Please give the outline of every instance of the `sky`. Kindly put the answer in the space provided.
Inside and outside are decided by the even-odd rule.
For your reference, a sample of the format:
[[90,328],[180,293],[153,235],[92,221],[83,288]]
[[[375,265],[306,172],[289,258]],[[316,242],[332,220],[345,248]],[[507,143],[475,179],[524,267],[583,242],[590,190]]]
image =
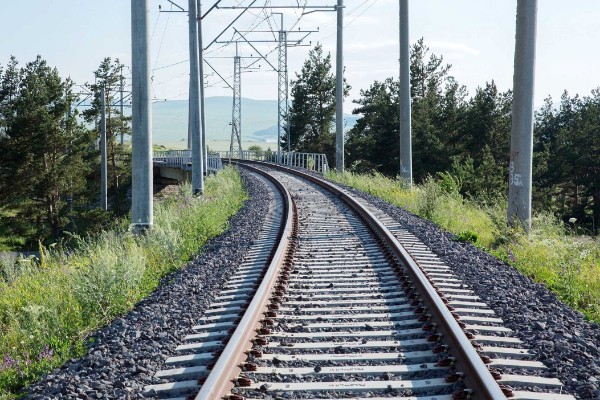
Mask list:
[[[93,72],[104,57],[118,58],[127,66],[131,65],[130,0],[22,0],[18,1],[0,0],[0,65],[5,65],[12,54],[23,64],[34,59],[39,54],[64,76],[69,76],[78,84],[93,81]],[[451,74],[473,94],[476,88],[493,79],[502,91],[512,88],[516,6],[517,0],[409,0],[410,39],[413,43],[422,37],[433,53],[444,56],[444,61],[452,65]],[[535,96],[535,107],[541,106],[544,98],[551,95],[556,101],[564,90],[585,95],[600,85],[600,52],[595,50],[600,40],[600,0],[583,0],[568,2],[561,0],[539,0]],[[374,81],[398,76],[398,0],[345,0],[344,59],[346,78],[352,89],[344,106],[347,113],[353,108],[352,100],[360,98],[360,90],[368,88]],[[188,73],[188,30],[187,13],[159,13],[159,4],[165,10],[176,9],[166,0],[150,0],[150,15],[152,82],[153,97],[157,100],[187,99]],[[305,39],[305,44],[321,43],[327,52],[331,52],[333,68],[335,64],[335,12],[315,12],[301,17],[298,9],[284,11],[284,29],[318,30]],[[257,99],[277,99],[277,74],[262,60],[261,69],[244,72],[242,76],[242,96]],[[231,82],[235,46],[215,43],[206,52],[207,60],[225,78]],[[205,47],[237,16],[240,10],[212,10],[202,22]],[[280,16],[270,16],[270,11],[252,10],[241,17],[234,25],[240,31],[254,26],[259,30],[279,29]],[[210,68],[204,68],[207,75],[207,96],[231,96],[231,91]],[[299,71],[311,46],[288,48],[290,79]],[[294,5],[306,3],[314,5],[333,5],[336,0],[256,0],[255,5]],[[275,43],[257,43],[256,47],[263,55],[274,49]],[[273,39],[272,34],[253,32],[246,37],[258,40]],[[222,0],[221,5],[248,5],[253,0]],[[247,45],[240,45],[241,56],[258,55]],[[202,7],[205,12],[217,0],[202,0]],[[222,40],[232,39],[232,29],[220,36]],[[277,63],[275,50],[267,57],[273,65]],[[187,0],[172,0],[186,9]],[[243,65],[248,65],[254,59],[243,59]],[[301,35],[290,33],[290,38]]]

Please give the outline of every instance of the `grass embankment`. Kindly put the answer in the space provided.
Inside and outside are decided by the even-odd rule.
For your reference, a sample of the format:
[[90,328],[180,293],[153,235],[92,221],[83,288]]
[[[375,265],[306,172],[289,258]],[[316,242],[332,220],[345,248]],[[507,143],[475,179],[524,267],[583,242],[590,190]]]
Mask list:
[[240,209],[246,197],[239,174],[234,169],[228,168],[217,175],[207,179],[205,195],[200,198],[192,198],[190,186],[182,188],[179,193],[156,204],[154,211],[154,229],[144,236],[133,236],[125,227],[120,230],[105,232],[94,238],[79,240],[75,249],[67,253],[53,248],[44,250],[39,261],[22,261],[14,266],[0,263],[0,399],[13,398],[15,393],[47,371],[62,364],[71,357],[84,354],[86,346],[86,338],[95,330],[131,309],[136,303],[154,290],[162,277],[182,266],[209,239],[226,230],[228,219]]
[[600,245],[597,239],[573,235],[559,220],[547,214],[536,215],[532,221],[532,228],[529,236],[521,230],[506,228],[506,203],[484,206],[465,199],[458,193],[442,183],[431,180],[422,185],[416,185],[411,191],[403,189],[400,181],[379,175],[359,175],[346,172],[342,174],[330,173],[328,178],[374,195],[418,215],[428,219],[450,232],[456,234],[458,240],[467,240],[514,266],[522,273],[545,285],[567,304],[584,313],[591,320],[600,323]]

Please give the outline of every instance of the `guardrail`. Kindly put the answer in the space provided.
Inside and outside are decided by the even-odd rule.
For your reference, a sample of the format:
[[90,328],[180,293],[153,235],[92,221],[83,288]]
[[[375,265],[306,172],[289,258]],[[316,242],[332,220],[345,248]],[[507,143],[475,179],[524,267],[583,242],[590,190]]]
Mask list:
[[270,151],[250,151],[247,150],[243,151],[234,151],[236,152],[222,151],[219,152],[221,158],[246,160],[263,161],[275,163],[289,166],[302,168],[310,171],[314,171],[323,174],[329,170],[327,159],[325,154],[315,153],[283,152],[279,153]]
[[[207,159],[207,166],[208,172],[215,172],[223,168],[221,158],[261,161],[276,163],[293,167],[297,167],[323,174],[329,170],[326,154],[314,153],[284,152],[279,153],[268,151],[250,151],[249,150],[232,152],[227,151],[213,152],[209,153]],[[155,166],[159,166],[176,168],[188,171],[192,169],[192,157],[191,150],[168,150],[166,151],[155,151],[153,155],[153,162]]]
[[215,153],[209,153],[207,157],[207,168],[208,172],[212,172],[216,173],[218,170],[222,170],[223,169],[222,160],[219,154]]
[[[155,166],[161,166],[181,169],[186,170],[192,170],[192,157],[191,150],[168,150],[166,151],[155,151],[153,155],[153,162]],[[217,153],[209,153],[207,157],[207,168],[208,172],[215,172],[223,168],[220,155]]]

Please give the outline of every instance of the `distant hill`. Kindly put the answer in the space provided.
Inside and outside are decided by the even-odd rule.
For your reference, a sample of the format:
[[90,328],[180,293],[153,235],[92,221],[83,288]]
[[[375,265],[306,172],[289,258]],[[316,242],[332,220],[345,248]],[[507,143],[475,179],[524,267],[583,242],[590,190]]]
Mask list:
[[[175,141],[187,138],[188,100],[158,102],[153,104],[153,137],[155,142],[168,141]],[[254,133],[277,124],[277,102],[270,100],[257,100],[242,98],[242,134],[246,140],[250,140]],[[207,97],[205,101],[206,105],[206,114],[207,140],[228,140],[231,135],[232,99],[228,97]]]
[[[242,98],[242,137],[244,141],[271,142],[276,142],[277,134],[277,100],[258,100]],[[153,141],[157,143],[178,141],[182,139],[187,140],[188,100],[170,101],[153,103]],[[231,128],[232,98],[223,96],[205,98],[206,112],[207,140],[229,140],[231,136]],[[346,129],[350,129],[355,123],[358,117],[353,115],[345,115],[345,121]]]

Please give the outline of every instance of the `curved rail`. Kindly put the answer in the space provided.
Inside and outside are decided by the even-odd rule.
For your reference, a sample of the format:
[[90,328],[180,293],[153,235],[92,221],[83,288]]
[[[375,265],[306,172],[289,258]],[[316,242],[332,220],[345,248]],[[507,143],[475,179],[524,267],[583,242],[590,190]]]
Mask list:
[[[279,165],[254,161],[242,161],[245,166],[251,163],[267,166],[276,169],[304,178],[335,194],[347,204],[370,225],[386,243],[390,249],[405,265],[415,287],[431,312],[432,321],[444,337],[451,345],[449,352],[455,356],[456,363],[464,373],[464,381],[473,391],[472,398],[491,399],[506,399],[506,396],[472,345],[469,339],[429,280],[404,248],[387,228],[368,210],[352,197],[326,181],[313,175]],[[219,397],[196,397],[197,400],[202,399],[217,398]]]
[[255,337],[256,331],[260,326],[260,320],[267,307],[270,291],[278,276],[282,266],[286,261],[297,220],[293,201],[289,193],[280,182],[270,175],[261,170],[248,166],[248,168],[264,176],[272,182],[282,193],[284,201],[285,224],[280,235],[279,243],[263,279],[245,313],[213,368],[203,384],[195,399],[199,400],[220,399],[234,387],[233,381],[241,371],[240,365],[246,359],[246,353],[252,346],[251,340]]

